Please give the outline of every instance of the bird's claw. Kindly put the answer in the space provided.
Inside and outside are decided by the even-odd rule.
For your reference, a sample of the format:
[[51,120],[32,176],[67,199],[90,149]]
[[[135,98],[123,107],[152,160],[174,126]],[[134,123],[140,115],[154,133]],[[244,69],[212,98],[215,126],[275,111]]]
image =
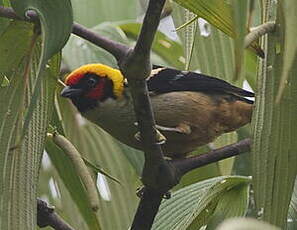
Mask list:
[[[138,198],[139,196],[140,200],[143,196],[145,189],[145,187],[143,186],[138,188],[137,187],[136,194]],[[168,191],[167,192],[163,194],[163,199],[170,199],[171,197],[171,193],[172,192]]]
[[[156,133],[156,143],[160,145],[165,144],[166,140],[167,140],[165,136],[156,128],[155,127]],[[140,142],[141,140],[141,136],[140,132],[137,132],[134,136],[136,140]],[[137,126],[138,126],[138,122],[135,122],[134,125]]]

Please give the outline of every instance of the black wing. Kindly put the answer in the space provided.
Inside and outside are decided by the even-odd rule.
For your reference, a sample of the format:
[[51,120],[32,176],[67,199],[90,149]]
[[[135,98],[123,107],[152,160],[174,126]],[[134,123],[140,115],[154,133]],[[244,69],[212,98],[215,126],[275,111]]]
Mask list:
[[168,68],[163,68],[159,66],[154,66],[151,77],[147,81],[149,91],[157,93],[165,93],[175,91],[197,91],[204,92],[212,94],[217,94],[221,93],[234,95],[240,99],[248,102],[249,103],[253,103],[253,102],[243,97],[254,97],[254,93],[244,90],[238,87],[234,86],[223,80],[213,77],[209,76],[188,71],[182,71],[174,69]]

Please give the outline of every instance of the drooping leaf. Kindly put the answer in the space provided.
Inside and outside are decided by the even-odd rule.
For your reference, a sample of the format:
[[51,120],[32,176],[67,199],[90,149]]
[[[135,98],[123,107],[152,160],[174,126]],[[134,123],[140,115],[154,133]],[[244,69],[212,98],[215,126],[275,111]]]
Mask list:
[[[169,229],[173,230],[174,229],[198,229],[204,225],[206,225],[216,212],[216,208],[219,213],[222,208],[229,209],[229,211],[221,214],[227,216],[243,215],[247,207],[247,190],[250,179],[246,177],[238,177],[234,176],[232,177],[219,177],[213,178],[199,182],[183,188],[173,193],[171,199],[163,201],[161,205],[152,229],[160,229],[164,230]],[[234,199],[230,202],[231,195]],[[240,192],[235,192],[238,188]]]
[[281,75],[281,81],[280,81],[277,95],[276,100],[279,104],[280,100],[285,88],[288,83],[287,81],[291,71],[294,71],[293,65],[294,65],[296,59],[297,53],[297,44],[295,39],[297,35],[297,28],[290,22],[296,21],[297,19],[297,15],[296,13],[297,9],[297,5],[296,1],[292,0],[285,0],[287,1],[282,1],[279,3],[280,13],[281,20],[283,21],[284,38],[283,57],[283,69]]
[[[297,117],[293,114],[297,114],[297,79],[295,75],[297,68],[297,55],[295,58],[291,69],[288,76],[288,83],[279,104],[275,104],[276,95],[280,80],[281,73],[283,66],[283,52],[279,52],[274,48],[279,45],[282,51],[284,47],[282,42],[283,40],[282,33],[277,29],[274,34],[269,34],[267,39],[264,39],[264,47],[267,47],[267,56],[260,68],[258,79],[258,86],[256,102],[256,109],[254,113],[253,134],[253,151],[252,158],[253,182],[255,194],[255,199],[258,210],[264,220],[283,228],[285,228],[287,218],[287,214],[296,175],[297,171],[296,165],[297,157],[296,153],[297,145],[296,141],[297,135],[297,131],[295,128],[297,124]],[[275,5],[272,0],[268,5],[266,11]],[[267,18],[264,20],[271,20],[271,14],[264,14]]]
[[83,5],[80,0],[73,0],[71,1],[73,8],[74,20],[79,23],[88,27],[93,27],[99,24],[99,23],[123,20],[134,20],[137,16],[137,0],[127,0],[123,1],[113,0],[101,0],[99,5],[97,0],[86,0]]
[[235,33],[234,38],[234,49],[235,63],[234,80],[236,80],[240,78],[242,71],[242,67],[244,60],[244,39],[246,34],[247,28],[246,30],[247,26],[248,14],[247,16],[249,2],[245,1],[231,0],[232,12],[233,25],[233,29]]
[[[27,129],[33,113],[36,106],[37,99],[40,95],[41,83],[42,82],[41,77],[48,61],[53,55],[60,51],[67,41],[72,30],[72,25],[73,21],[72,14],[72,9],[70,0],[53,0],[49,1],[29,0],[25,0],[19,1],[15,0],[11,0],[12,7],[21,18],[26,17],[27,10],[31,10],[35,11],[39,18],[41,27],[42,37],[42,45],[41,56],[37,73],[37,80],[35,84],[32,99],[29,108],[26,112],[25,120],[23,125],[25,130]],[[35,34],[40,29],[38,24],[35,24]],[[21,136],[24,137],[24,131]]]
[[[53,106],[53,98],[57,80],[56,76],[59,69],[60,58],[58,54],[52,58],[42,75],[43,79],[40,88],[40,94],[36,99],[37,103],[36,108],[31,117],[32,121],[28,126],[26,130],[22,130],[22,124],[25,120],[24,113],[29,109],[29,105],[32,100],[33,89],[37,79],[38,66],[41,49],[41,44],[37,38],[33,35],[33,27],[29,23],[21,22],[12,22],[5,32],[0,36],[0,53],[3,54],[0,67],[0,73],[5,75],[9,81],[9,85],[5,87],[0,87],[0,117],[1,121],[0,130],[0,162],[1,174],[0,185],[1,194],[0,205],[0,209],[4,210],[0,225],[0,229],[31,229],[35,228],[36,218],[36,195],[39,167],[40,169],[40,161],[43,151],[46,132],[51,113]],[[19,142],[19,137],[21,133],[25,134],[21,142]],[[4,57],[11,57],[16,61],[12,63],[10,59]],[[15,34],[20,35],[15,38]]]

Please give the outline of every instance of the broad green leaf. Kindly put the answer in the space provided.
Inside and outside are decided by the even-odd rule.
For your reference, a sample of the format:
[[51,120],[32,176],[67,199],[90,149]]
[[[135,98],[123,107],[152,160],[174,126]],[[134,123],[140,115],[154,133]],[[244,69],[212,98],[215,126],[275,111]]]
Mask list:
[[277,228],[277,227],[265,222],[250,218],[232,218],[227,220],[215,230],[280,230],[280,228]]
[[[75,146],[81,154],[95,164],[102,166],[104,170],[117,178],[121,183],[121,185],[111,180],[103,179],[100,175],[98,180],[105,183],[102,183],[97,184],[99,193],[100,203],[98,214],[101,229],[126,229],[131,223],[138,200],[136,197],[135,193],[138,182],[138,177],[130,163],[126,159],[120,145],[111,137],[97,126],[89,122],[80,116],[72,104],[68,100],[58,97],[60,115],[65,135]],[[113,216],[113,221],[110,221],[110,216]]]
[[[256,102],[256,108],[254,114],[253,129],[253,150],[252,154],[253,182],[255,193],[255,200],[259,213],[264,213],[260,216],[265,220],[282,228],[285,228],[287,218],[287,214],[296,175],[297,171],[296,165],[297,157],[296,153],[297,145],[296,139],[297,137],[297,118],[295,115],[297,112],[297,80],[296,76],[297,66],[297,55],[295,58],[291,69],[288,76],[288,83],[279,104],[275,104],[276,95],[280,80],[281,72],[283,68],[283,52],[279,53],[275,48],[279,44],[282,51],[284,47],[282,42],[283,36],[278,29],[274,34],[270,34],[264,40],[263,46],[268,48],[266,58],[261,65],[258,78],[258,86]],[[267,12],[275,6],[275,1],[269,1]],[[267,18],[264,20],[269,20],[273,19],[270,13],[266,13]]]
[[[164,34],[162,32],[158,31],[155,36],[154,42],[153,43],[152,50],[162,58],[170,65],[175,67],[179,69],[184,69],[185,61],[184,62],[183,51],[181,45],[177,42],[172,40]],[[141,24],[137,23],[128,23],[126,24],[119,24],[120,29],[121,29],[125,32],[128,37],[131,37],[136,40],[136,38],[137,38],[141,28]]]
[[[60,60],[58,55],[52,58],[42,76],[44,79],[41,83],[40,95],[37,99],[36,109],[31,116],[32,121],[24,132],[22,129],[22,123],[25,119],[24,114],[29,107],[32,97],[33,88],[37,79],[38,66],[41,49],[41,43],[34,39],[32,25],[22,22],[13,22],[0,38],[1,44],[0,53],[8,57],[15,55],[17,62],[11,65],[10,60],[1,60],[0,74],[4,72],[9,81],[9,86],[0,88],[0,118],[1,122],[0,129],[0,166],[1,172],[0,185],[0,210],[6,210],[1,218],[0,229],[31,229],[35,228],[36,218],[36,196],[38,176],[40,165],[40,161],[43,151],[46,132],[51,113],[53,106],[53,98],[57,80],[56,77],[59,70],[59,64]],[[15,33],[20,35],[10,41],[10,36]],[[26,134],[20,143],[19,136],[23,132]],[[10,65],[10,70],[6,68],[5,62]],[[13,48],[22,46],[22,48],[16,49]],[[31,66],[30,70],[28,62]]]
[[297,33],[297,29],[292,22],[297,21],[297,2],[293,0],[288,0],[279,2],[280,14],[281,19],[283,23],[284,36],[283,59],[283,69],[281,75],[281,80],[279,84],[278,95],[277,93],[276,101],[279,102],[286,86],[288,83],[288,79],[290,72],[294,69],[293,65],[294,65],[297,54],[297,45],[296,41]]
[[211,219],[210,220],[207,224],[207,226],[206,230],[209,230],[214,229],[225,219],[237,216],[243,216],[247,213],[249,200],[249,184],[242,184],[235,187],[231,190],[222,195],[215,210]]
[[[37,99],[40,95],[41,83],[42,82],[41,77],[48,61],[53,55],[60,51],[67,41],[72,30],[72,25],[73,21],[72,14],[72,9],[71,5],[70,0],[53,0],[49,1],[29,0],[24,0],[20,1],[16,0],[11,0],[12,7],[21,18],[26,17],[27,10],[32,10],[36,12],[40,20],[41,29],[42,35],[42,45],[41,56],[37,73],[37,80],[35,84],[32,99],[26,114],[25,120],[23,126],[25,131],[28,126],[37,103]],[[38,34],[39,25],[35,25],[35,34]],[[21,136],[24,137],[24,131]]]
[[21,18],[26,17],[26,13],[28,10],[32,10],[36,12],[40,19],[42,34],[43,48],[42,52],[41,63],[45,64],[50,57],[61,50],[67,41],[72,30],[72,11],[71,2],[68,0],[53,0],[49,1],[29,0],[25,0],[19,1],[15,0],[11,0],[12,6],[16,12]]
[[[246,177],[240,177],[235,176],[231,177],[218,177],[202,181],[183,188],[173,193],[171,198],[162,202],[154,223],[152,229],[160,229],[164,230],[169,229],[173,230],[174,229],[198,229],[204,225],[206,225],[216,211],[216,209],[219,213],[222,208],[229,209],[229,211],[222,215],[231,216],[242,215],[245,213],[247,204],[247,190],[250,179]],[[234,199],[230,202],[226,203],[228,199],[230,201],[232,195]],[[235,192],[236,190],[241,192]]]

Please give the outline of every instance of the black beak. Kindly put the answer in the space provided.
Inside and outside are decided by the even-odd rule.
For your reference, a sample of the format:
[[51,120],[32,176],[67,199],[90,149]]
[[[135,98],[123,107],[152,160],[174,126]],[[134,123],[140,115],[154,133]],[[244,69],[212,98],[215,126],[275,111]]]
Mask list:
[[78,88],[72,88],[71,86],[67,86],[62,90],[60,95],[63,97],[70,98],[80,96],[82,94],[83,90]]

